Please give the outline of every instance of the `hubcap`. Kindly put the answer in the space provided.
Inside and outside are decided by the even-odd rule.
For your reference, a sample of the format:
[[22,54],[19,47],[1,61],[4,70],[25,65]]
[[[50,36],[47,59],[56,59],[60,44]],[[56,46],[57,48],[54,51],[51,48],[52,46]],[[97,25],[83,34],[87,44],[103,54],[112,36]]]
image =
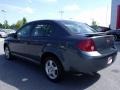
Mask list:
[[56,64],[53,60],[48,60],[45,65],[45,69],[46,73],[50,79],[54,79],[57,78],[58,74],[58,68]]
[[6,58],[9,58],[10,57],[9,53],[10,54],[9,50],[6,46],[5,50],[5,54]]

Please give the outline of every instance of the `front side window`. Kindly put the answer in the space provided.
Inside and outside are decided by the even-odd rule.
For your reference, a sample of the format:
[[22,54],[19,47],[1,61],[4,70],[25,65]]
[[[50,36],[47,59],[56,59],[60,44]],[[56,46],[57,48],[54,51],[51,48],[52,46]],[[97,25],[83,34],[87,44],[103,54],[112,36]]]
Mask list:
[[38,37],[41,36],[50,36],[52,34],[53,30],[52,26],[48,24],[37,24],[34,28],[32,34],[32,36]]
[[30,36],[30,31],[31,27],[32,26],[28,25],[26,26],[19,30],[21,31],[18,31],[17,36],[19,38],[26,38]]

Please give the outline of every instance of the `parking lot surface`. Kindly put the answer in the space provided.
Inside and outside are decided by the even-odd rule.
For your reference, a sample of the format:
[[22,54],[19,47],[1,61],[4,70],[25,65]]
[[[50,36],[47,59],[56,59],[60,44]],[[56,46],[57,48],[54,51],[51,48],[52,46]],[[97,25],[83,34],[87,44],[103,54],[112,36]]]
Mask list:
[[120,43],[118,42],[115,43],[118,49],[118,52],[117,59],[114,63],[114,64],[107,68],[103,70],[98,72],[99,73],[94,76],[86,76],[88,75],[81,76],[69,75],[65,76],[65,78],[62,82],[58,83],[53,83],[46,79],[47,78],[43,75],[39,66],[35,64],[28,62],[25,61],[17,58],[12,61],[9,61],[4,58],[3,43],[3,39],[0,39],[0,90],[120,90]]

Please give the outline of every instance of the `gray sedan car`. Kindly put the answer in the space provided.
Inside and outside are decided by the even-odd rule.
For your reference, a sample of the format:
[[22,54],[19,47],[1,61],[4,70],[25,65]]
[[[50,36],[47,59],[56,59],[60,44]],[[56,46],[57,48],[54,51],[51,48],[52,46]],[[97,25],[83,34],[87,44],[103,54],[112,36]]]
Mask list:
[[97,32],[86,24],[85,24],[78,22],[66,20],[37,20],[39,21],[35,21],[28,23],[21,28],[15,33],[8,36],[5,40],[4,45],[4,49],[6,58],[10,60],[15,56],[21,57],[25,59],[36,63],[41,64],[42,67],[44,72],[48,79],[55,82],[60,81],[63,76],[65,71],[66,72],[83,73],[87,73],[96,72],[109,66],[114,62],[117,54],[117,50],[115,46],[114,45],[114,39],[112,35],[106,35],[103,33],[99,33]]

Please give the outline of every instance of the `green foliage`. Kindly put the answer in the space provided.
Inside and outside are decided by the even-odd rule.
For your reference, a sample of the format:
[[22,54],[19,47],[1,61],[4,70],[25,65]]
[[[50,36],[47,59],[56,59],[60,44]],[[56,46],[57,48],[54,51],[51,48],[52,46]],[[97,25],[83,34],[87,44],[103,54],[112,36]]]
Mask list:
[[13,23],[10,27],[10,29],[16,29],[16,25],[14,24]]
[[23,19],[18,21],[16,24],[16,29],[20,28],[21,27],[25,24],[27,23],[27,21],[25,17]]
[[3,24],[1,22],[0,24],[0,28],[9,29],[17,29],[21,27],[28,22],[27,21],[27,20],[24,16],[22,20],[18,20],[16,23],[16,24],[9,25],[7,20],[5,20]]
[[1,22],[0,24],[0,28],[3,28]]
[[23,24],[24,23],[20,20],[16,23],[15,27],[16,25],[16,29],[20,28]]
[[98,27],[97,22],[94,20],[93,19],[91,27],[95,29],[99,28]]
[[9,25],[7,20],[5,20],[3,26],[3,28],[7,29],[8,27],[9,29]]
[[22,22],[23,20],[23,25],[27,23],[27,21],[25,17],[23,17]]

